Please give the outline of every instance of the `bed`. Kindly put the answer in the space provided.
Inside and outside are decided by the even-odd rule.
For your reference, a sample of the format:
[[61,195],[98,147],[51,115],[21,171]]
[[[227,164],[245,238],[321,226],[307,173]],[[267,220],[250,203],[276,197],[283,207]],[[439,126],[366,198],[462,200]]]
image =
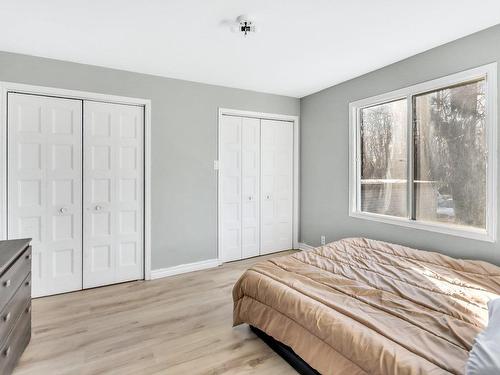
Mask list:
[[341,240],[312,250],[274,258],[256,264],[246,271],[234,286],[234,325],[246,323],[288,348],[313,369],[322,374],[462,374],[475,337],[486,326],[488,317],[487,302],[500,296],[500,268],[485,262],[454,259],[440,254],[362,238],[351,238]]

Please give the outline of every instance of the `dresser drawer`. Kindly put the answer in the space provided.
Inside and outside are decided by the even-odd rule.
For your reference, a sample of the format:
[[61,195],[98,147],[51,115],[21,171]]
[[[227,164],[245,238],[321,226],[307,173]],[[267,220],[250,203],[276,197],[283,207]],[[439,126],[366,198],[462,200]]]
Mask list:
[[14,329],[7,339],[5,343],[0,350],[0,374],[5,375],[11,374],[19,359],[30,340],[31,336],[31,313],[29,306],[25,306],[21,315],[18,319],[14,328]]
[[11,331],[20,315],[23,313],[27,306],[31,306],[30,302],[31,300],[31,289],[30,280],[31,274],[28,274],[19,288],[9,302],[0,313],[0,346],[1,346]]
[[21,255],[5,272],[0,278],[0,310],[5,306],[29,273],[31,272],[31,246],[29,246]]

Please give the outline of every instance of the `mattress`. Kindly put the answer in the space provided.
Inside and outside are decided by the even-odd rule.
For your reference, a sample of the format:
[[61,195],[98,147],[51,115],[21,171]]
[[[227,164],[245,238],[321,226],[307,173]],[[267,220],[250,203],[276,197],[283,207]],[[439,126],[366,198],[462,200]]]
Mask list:
[[444,255],[362,238],[352,238],[335,242],[312,250],[275,258],[258,263],[246,271],[233,288],[234,312],[234,325],[247,323],[261,330],[289,347],[317,371],[323,374],[463,374],[466,362],[475,337],[487,324],[488,315],[487,304],[489,300],[500,296],[500,268],[485,262],[453,259]]

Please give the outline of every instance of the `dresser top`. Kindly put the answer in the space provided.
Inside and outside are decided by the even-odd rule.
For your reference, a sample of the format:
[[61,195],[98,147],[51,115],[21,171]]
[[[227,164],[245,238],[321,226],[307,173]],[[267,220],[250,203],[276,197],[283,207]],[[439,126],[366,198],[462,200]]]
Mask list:
[[31,240],[29,237],[25,239],[18,239],[12,240],[0,241],[0,274],[2,274],[10,265],[26,248],[30,244]]

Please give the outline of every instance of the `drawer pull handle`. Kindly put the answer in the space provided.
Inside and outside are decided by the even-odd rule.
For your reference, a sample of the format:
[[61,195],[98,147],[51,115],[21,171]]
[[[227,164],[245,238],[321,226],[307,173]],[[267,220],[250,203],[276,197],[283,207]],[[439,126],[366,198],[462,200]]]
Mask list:
[[6,348],[2,353],[4,357],[8,357],[10,353],[11,349],[10,346]]
[[30,285],[30,281],[29,280],[25,282],[25,286],[29,286]]
[[29,306],[25,309],[25,313],[29,314],[30,313],[32,308],[31,305]]
[[5,281],[4,280],[3,286],[6,287],[10,287],[11,283],[11,280],[9,279]]
[[25,258],[27,259],[31,259],[31,254],[27,254]]
[[11,316],[11,312],[10,312],[3,317],[4,322],[8,322],[10,320]]

